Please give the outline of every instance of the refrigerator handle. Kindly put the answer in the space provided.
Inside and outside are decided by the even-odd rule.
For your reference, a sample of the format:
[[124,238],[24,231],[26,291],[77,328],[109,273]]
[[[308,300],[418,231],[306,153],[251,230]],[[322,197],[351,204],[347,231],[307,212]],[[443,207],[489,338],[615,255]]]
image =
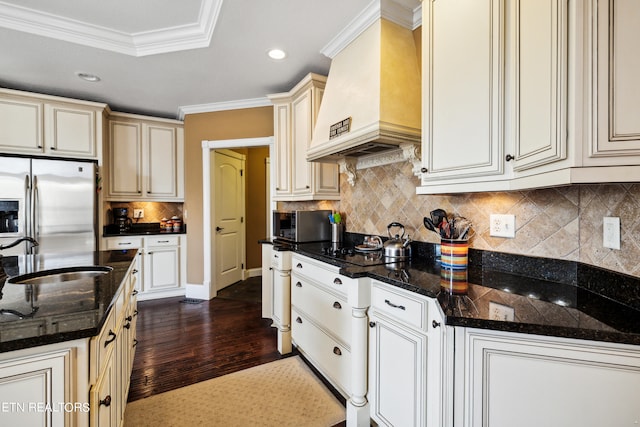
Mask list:
[[[37,177],[38,176],[34,175],[32,185],[32,225],[33,229],[32,230],[31,237],[39,241],[39,199],[39,192],[37,182]],[[32,246],[32,251],[37,251],[37,246]]]
[[24,231],[25,235],[30,237],[32,233],[31,226],[31,217],[32,219],[31,210],[31,183],[29,175],[25,175],[25,182],[24,215],[23,220],[25,229]]

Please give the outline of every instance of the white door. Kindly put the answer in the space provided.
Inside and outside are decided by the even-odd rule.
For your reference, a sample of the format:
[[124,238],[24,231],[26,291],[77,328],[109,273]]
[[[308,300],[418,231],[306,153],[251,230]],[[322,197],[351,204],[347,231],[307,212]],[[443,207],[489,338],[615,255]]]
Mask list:
[[213,192],[212,220],[213,240],[212,263],[216,273],[211,275],[216,278],[214,288],[218,290],[243,279],[245,245],[244,238],[244,170],[245,156],[229,150],[218,150],[214,152]]

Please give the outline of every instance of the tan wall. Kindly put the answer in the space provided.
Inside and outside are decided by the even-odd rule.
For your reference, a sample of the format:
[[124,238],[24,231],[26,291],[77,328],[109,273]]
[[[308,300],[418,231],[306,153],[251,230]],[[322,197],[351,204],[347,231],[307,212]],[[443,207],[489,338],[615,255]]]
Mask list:
[[273,136],[273,107],[256,108],[235,110],[187,115],[184,120],[185,140],[185,221],[188,227],[187,268],[187,283],[192,284],[203,284],[203,230],[202,181],[202,140],[222,140]]

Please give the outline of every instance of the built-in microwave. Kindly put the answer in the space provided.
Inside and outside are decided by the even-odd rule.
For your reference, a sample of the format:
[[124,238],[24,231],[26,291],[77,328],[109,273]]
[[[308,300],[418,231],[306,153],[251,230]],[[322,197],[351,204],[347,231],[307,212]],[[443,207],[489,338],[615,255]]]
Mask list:
[[331,240],[331,230],[329,216],[333,212],[330,210],[297,210],[293,211],[273,211],[273,238],[285,240],[292,242],[304,242],[327,241]]

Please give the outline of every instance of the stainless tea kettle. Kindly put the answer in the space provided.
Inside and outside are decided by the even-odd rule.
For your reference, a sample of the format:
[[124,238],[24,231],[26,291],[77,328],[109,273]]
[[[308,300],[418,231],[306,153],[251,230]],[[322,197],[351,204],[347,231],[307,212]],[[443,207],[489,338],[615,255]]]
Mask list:
[[[405,230],[403,225],[397,222],[393,222],[387,226],[389,238],[384,244],[384,251],[385,257],[406,259],[411,257],[411,248],[410,244],[411,240],[407,235],[405,238]],[[401,228],[401,234],[395,234],[395,238],[391,233],[391,228]]]

